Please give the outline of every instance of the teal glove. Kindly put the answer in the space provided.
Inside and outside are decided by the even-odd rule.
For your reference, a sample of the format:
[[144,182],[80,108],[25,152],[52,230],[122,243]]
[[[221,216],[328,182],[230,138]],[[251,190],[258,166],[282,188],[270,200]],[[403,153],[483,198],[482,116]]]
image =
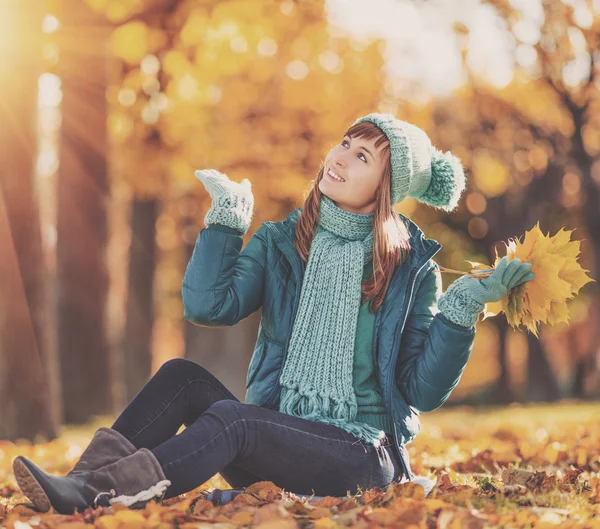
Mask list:
[[[482,279],[470,276],[463,276],[450,285],[447,290],[440,298],[438,307],[444,316],[455,324],[467,327],[473,327],[478,319],[479,313],[483,310],[486,303],[499,301],[507,295],[510,290],[534,278],[534,274],[530,272],[531,264],[527,263],[521,263],[520,259],[516,258],[509,262],[505,255],[500,261],[490,276]],[[485,272],[487,270],[478,270],[473,273]]]
[[206,225],[221,224],[237,230],[245,234],[250,226],[253,214],[254,198],[251,189],[251,182],[246,178],[239,183],[231,181],[226,175],[213,169],[195,171],[195,176],[202,182],[212,199],[212,206],[208,211],[204,219]]

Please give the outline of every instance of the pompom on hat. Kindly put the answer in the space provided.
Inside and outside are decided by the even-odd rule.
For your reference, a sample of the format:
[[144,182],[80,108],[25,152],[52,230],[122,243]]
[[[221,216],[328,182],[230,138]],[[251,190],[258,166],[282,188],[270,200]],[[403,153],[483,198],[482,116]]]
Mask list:
[[392,206],[397,204],[407,197],[414,198],[431,206],[448,211],[454,210],[465,188],[465,178],[463,166],[459,158],[449,152],[444,153],[434,147],[426,133],[421,129],[390,114],[371,113],[356,120],[354,124],[367,121],[371,122],[381,129],[388,139],[390,144],[391,166],[391,198]]

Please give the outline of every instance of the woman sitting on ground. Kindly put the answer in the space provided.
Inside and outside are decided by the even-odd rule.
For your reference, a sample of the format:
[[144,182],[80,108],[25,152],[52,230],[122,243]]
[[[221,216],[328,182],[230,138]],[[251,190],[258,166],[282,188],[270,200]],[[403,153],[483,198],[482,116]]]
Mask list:
[[477,319],[485,303],[501,300],[512,288],[532,278],[529,264],[503,259],[489,278],[461,277],[442,294],[440,271],[433,258],[442,245],[429,238],[410,220],[391,209],[408,196],[448,212],[454,210],[466,184],[462,164],[454,155],[436,150],[423,130],[390,115],[374,113],[358,119],[328,153],[302,208],[292,211],[283,222],[264,222],[242,250],[242,237],[250,226],[254,202],[249,180],[237,184],[213,169],[195,172],[213,198],[182,283],[185,318],[201,326],[231,326],[263,307],[255,350],[248,371],[245,403],[241,403],[219,380],[201,366],[181,358],[166,362],[125,409],[111,428],[100,428],[73,470],[65,477],[48,475],[25,457],[17,457],[13,466],[19,486],[40,510],[70,513],[94,505],[119,502],[136,507],[193,490],[219,472],[232,487],[241,488],[266,479],[294,493],[338,496],[413,478],[406,446],[419,432],[419,414],[441,407],[457,385],[471,353]]

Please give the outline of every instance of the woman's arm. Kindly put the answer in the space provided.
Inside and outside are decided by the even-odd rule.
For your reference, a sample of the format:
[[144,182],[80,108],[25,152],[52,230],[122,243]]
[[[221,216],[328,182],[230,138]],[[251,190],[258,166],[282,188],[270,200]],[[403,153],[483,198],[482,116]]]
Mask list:
[[422,412],[431,411],[441,406],[448,398],[458,383],[471,353],[475,334],[475,327],[466,327],[453,323],[438,311],[438,302],[442,294],[442,284],[438,264],[435,265],[418,287],[412,310],[408,316],[402,337],[396,371],[396,380],[400,391],[411,406]]
[[183,281],[182,292],[185,318],[198,325],[207,326],[231,326],[242,320],[262,306],[267,253],[266,228],[264,224],[257,230],[241,252],[243,241],[239,231],[223,225],[213,224],[200,231],[192,256],[188,264]]

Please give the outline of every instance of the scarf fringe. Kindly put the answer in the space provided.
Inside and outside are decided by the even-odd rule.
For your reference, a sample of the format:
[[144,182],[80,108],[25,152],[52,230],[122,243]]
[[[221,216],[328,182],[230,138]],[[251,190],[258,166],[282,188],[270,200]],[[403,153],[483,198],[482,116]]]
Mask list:
[[328,424],[335,426],[376,447],[380,446],[381,441],[385,436],[385,432],[367,424],[355,421],[357,410],[357,405],[345,399],[337,399],[324,393],[319,394],[313,389],[301,389],[297,387],[292,388],[282,387],[279,411],[283,413],[305,419]]

